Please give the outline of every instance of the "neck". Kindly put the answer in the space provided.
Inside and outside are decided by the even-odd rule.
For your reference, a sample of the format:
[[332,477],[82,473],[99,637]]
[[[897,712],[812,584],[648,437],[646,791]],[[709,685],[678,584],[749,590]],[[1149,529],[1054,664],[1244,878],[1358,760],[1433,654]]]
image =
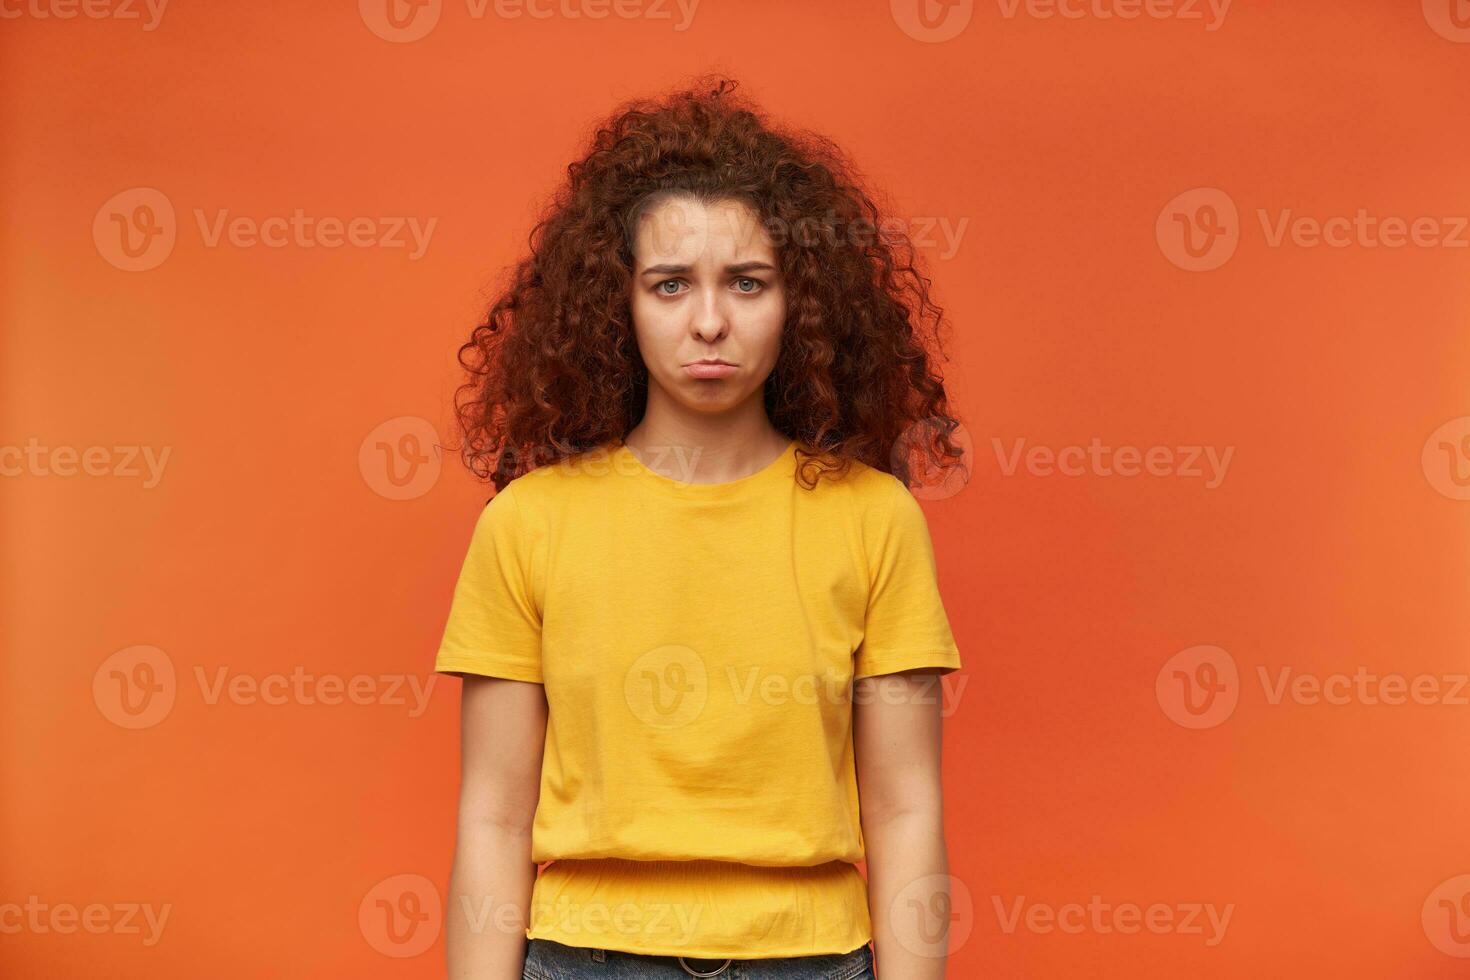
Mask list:
[[[759,398],[752,399],[739,409],[724,413],[704,413],[681,410],[651,397],[643,419],[624,437],[624,443],[650,468],[674,478],[696,482],[727,482],[757,472],[770,463],[786,448],[790,440],[772,425]],[[688,461],[680,468],[678,460]]]

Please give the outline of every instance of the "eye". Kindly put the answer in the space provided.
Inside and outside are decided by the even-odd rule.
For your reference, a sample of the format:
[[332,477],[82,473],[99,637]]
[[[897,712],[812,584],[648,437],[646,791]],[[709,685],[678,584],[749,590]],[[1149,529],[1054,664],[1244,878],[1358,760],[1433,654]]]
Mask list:
[[677,285],[682,281],[678,279],[668,279],[657,283],[653,288],[656,293],[669,296],[676,295],[678,291],[667,291],[662,288],[670,284]]
[[748,277],[740,277],[735,280],[736,284],[743,283],[751,283],[755,287],[751,289],[738,289],[736,290],[745,293],[752,293],[757,292],[764,287],[764,283],[756,279]]

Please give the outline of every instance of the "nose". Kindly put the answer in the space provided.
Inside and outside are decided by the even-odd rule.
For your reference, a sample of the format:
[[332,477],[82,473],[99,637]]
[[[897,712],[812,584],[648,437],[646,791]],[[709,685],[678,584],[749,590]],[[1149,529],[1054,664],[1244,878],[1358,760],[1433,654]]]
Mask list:
[[724,299],[716,289],[708,289],[702,291],[691,307],[691,330],[703,341],[712,342],[721,338],[728,331],[729,319]]

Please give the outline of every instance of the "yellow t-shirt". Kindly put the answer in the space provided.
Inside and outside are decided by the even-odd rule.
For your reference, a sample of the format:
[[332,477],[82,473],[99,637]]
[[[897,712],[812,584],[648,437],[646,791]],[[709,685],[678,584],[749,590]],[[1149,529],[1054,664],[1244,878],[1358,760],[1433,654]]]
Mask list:
[[750,476],[719,484],[686,483],[655,473],[619,441],[532,471],[508,483],[480,512],[456,588],[435,669],[542,683],[549,710],[531,860],[551,863],[536,879],[527,935],[575,946],[664,955],[753,958],[845,953],[872,939],[865,879],[853,863],[864,859],[851,724],[852,679],[923,666],[947,672],[962,665],[940,597],[928,525],[916,499],[896,477],[858,462],[840,483],[826,476],[810,491],[795,482],[798,443],[794,440],[777,460]]

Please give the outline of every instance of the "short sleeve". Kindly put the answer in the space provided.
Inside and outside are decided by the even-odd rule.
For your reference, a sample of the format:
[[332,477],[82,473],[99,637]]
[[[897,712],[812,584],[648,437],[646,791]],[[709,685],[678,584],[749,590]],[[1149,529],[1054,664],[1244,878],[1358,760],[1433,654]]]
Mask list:
[[454,591],[446,626],[435,663],[434,671],[457,675],[474,674],[541,683],[541,620],[533,586],[533,547],[527,535],[527,525],[510,485],[501,489],[480,512]]
[[925,515],[912,493],[895,477],[886,473],[892,484],[889,503],[877,503],[864,523],[864,544],[869,557],[870,589],[863,638],[855,654],[855,679],[917,668],[930,668],[945,674],[962,666],[938,587],[936,562]]

